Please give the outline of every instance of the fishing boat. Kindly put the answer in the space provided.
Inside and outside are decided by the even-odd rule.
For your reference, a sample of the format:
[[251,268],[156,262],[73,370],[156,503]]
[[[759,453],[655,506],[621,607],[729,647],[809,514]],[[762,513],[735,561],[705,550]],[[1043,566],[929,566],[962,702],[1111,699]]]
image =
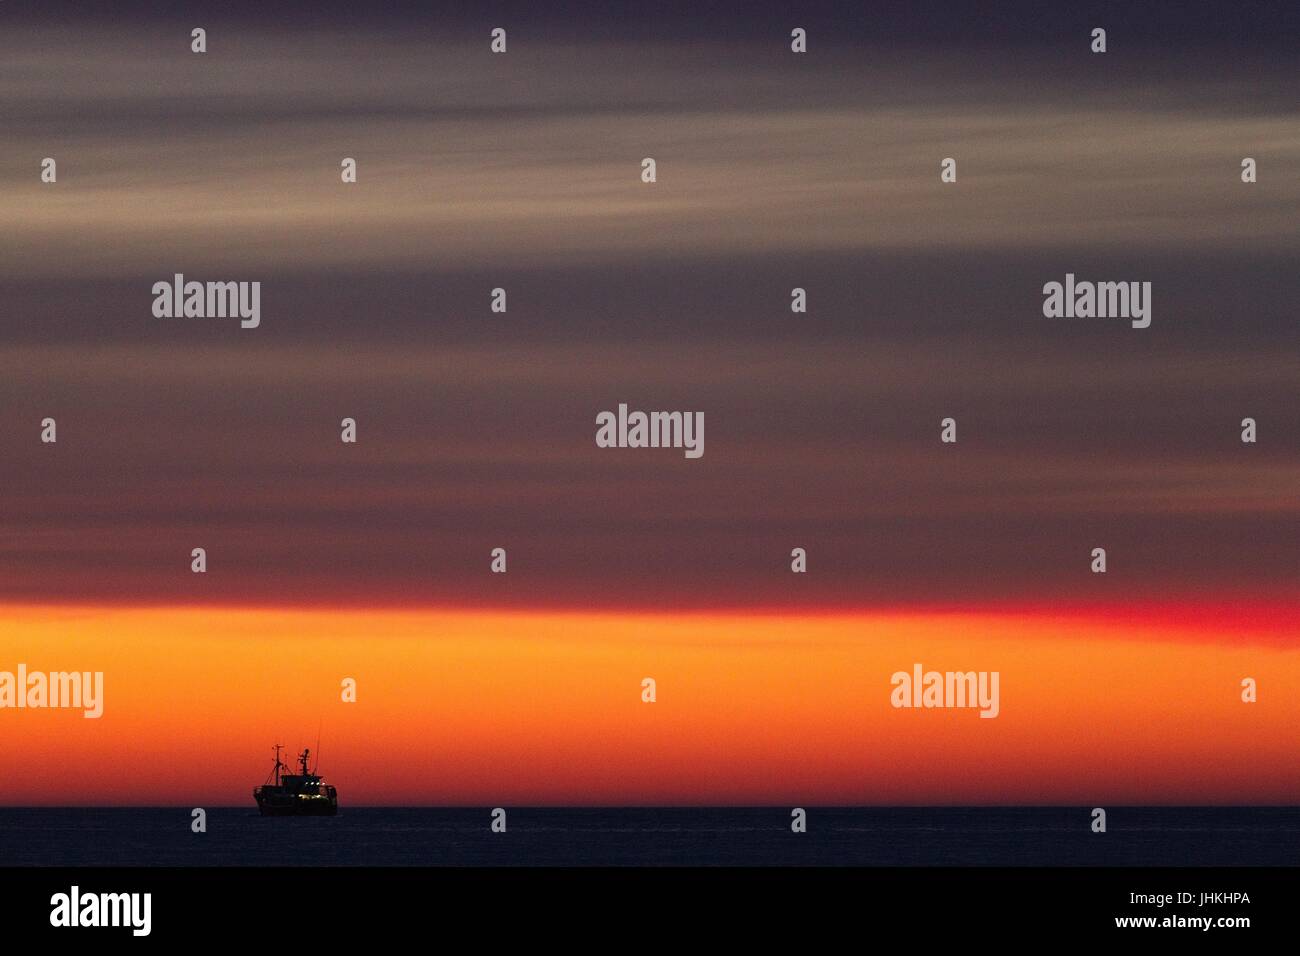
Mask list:
[[275,748],[275,765],[265,784],[254,788],[253,794],[261,814],[265,816],[297,816],[336,815],[338,806],[336,788],[323,783],[310,761],[310,750],[305,748],[298,758],[301,773],[281,773],[292,769],[281,760],[282,745],[276,744]]

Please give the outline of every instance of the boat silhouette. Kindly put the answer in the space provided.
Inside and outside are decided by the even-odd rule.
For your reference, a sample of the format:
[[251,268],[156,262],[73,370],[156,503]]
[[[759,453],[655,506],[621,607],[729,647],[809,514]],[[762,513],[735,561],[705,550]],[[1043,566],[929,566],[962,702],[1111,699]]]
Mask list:
[[291,769],[279,759],[283,745],[276,744],[275,748],[275,765],[265,784],[254,788],[253,794],[262,816],[295,816],[336,815],[338,806],[336,787],[322,783],[322,779],[310,765],[310,750],[305,748],[298,758],[301,774],[280,773]]

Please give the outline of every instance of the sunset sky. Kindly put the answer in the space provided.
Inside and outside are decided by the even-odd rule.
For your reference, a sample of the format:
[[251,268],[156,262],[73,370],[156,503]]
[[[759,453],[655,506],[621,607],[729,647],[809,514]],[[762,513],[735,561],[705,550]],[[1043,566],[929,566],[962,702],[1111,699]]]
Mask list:
[[[344,804],[1295,803],[1300,797],[1300,269],[1300,147],[1294,13],[1183,13],[1176,5],[1051,13],[1027,2],[965,14],[940,3],[821,6],[800,15],[758,3],[741,16],[575,3],[564,15],[508,3],[458,17],[398,4],[386,15],[326,1],[300,16],[242,3],[192,7],[125,2],[110,17],[57,4],[4,3],[0,21],[0,669],[104,670],[106,715],[0,710],[0,804],[249,804],[276,744],[316,746]],[[891,709],[889,675],[919,662],[939,670],[1000,670],[1001,715]],[[705,413],[705,454],[597,448],[595,415],[618,405]],[[153,317],[151,286],[173,277],[262,282],[262,323]],[[1153,283],[1151,328],[1112,319],[1045,319],[1041,287],[1065,277]],[[1109,28],[1109,53],[1089,53],[1091,27]],[[791,27],[808,29],[809,53],[790,53]],[[508,54],[488,52],[494,26],[509,30]],[[508,574],[488,572],[493,547],[508,549]],[[940,444],[939,422],[957,418],[958,444]],[[808,550],[808,574],[790,573],[791,548]],[[341,158],[357,158],[358,183],[340,183]],[[1240,701],[1241,678],[1258,679],[1259,703]],[[358,443],[339,442],[341,418],[357,419]],[[808,289],[808,314],[789,311],[794,286]],[[192,27],[208,30],[208,53],[190,53]],[[1089,573],[1092,548],[1107,549],[1108,573]],[[940,183],[939,163],[957,158],[958,183]],[[190,573],[193,547],[208,550],[208,573]],[[340,679],[358,680],[357,703],[339,701]],[[508,290],[508,313],[489,311],[492,288]],[[1259,442],[1240,442],[1242,418],[1257,419]],[[1259,182],[1240,182],[1244,156],[1258,160]],[[45,156],[58,160],[58,183],[39,181]],[[657,159],[658,182],[639,181],[645,156]],[[45,417],[57,419],[57,444],[39,441]],[[656,704],[639,700],[646,676],[659,681]]]

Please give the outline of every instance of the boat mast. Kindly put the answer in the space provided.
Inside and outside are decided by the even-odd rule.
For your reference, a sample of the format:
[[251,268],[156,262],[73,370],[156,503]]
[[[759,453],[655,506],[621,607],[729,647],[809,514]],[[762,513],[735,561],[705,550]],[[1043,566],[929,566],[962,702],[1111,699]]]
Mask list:
[[274,746],[276,756],[275,757],[275,767],[274,771],[275,775],[275,786],[280,787],[280,770],[283,765],[280,759],[280,753],[283,747],[280,743]]

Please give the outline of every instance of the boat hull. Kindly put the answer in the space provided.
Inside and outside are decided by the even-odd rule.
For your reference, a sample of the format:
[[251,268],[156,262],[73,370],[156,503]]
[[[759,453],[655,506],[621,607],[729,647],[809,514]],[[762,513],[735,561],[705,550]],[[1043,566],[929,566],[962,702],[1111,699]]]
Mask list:
[[254,790],[254,796],[260,812],[262,816],[333,816],[337,814],[337,797],[332,787],[321,787],[322,792],[304,793],[269,787],[261,787]]

